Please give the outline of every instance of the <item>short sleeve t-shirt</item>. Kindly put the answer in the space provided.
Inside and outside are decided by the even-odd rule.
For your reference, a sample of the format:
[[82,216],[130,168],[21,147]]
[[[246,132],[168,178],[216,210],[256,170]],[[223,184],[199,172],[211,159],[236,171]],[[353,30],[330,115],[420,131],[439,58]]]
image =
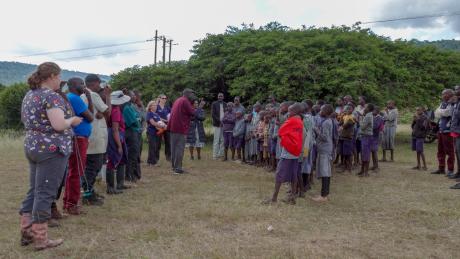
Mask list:
[[[73,93],[69,93],[68,92],[67,97],[76,115],[83,118],[82,113],[88,110],[88,107],[86,103],[77,95]],[[90,136],[92,127],[90,122],[88,120],[84,119],[83,119],[81,123],[77,126],[73,128],[75,135],[78,136],[88,137]]]
[[150,121],[152,118],[155,122],[159,122],[161,120],[160,116],[156,113],[152,112],[148,112],[146,116],[146,119],[148,126],[147,130],[148,134],[152,134],[152,135],[157,133],[157,131],[156,127],[151,124]]
[[[88,147],[87,154],[99,154],[106,153],[108,140],[107,124],[105,118],[99,119],[96,118],[96,113],[98,112],[102,113],[106,111],[108,107],[101,98],[98,93],[90,91],[91,95],[91,99],[93,104],[94,110],[94,114],[93,112],[94,119],[92,123],[92,129],[91,134],[89,138],[89,143]],[[86,96],[83,94],[81,97],[85,103],[88,103]]]
[[156,115],[157,113],[160,117],[161,118],[165,120],[168,120],[168,115],[169,115],[171,111],[170,107],[166,106],[165,105],[162,109],[160,105],[158,105],[157,108]]
[[120,132],[125,132],[125,124],[123,116],[121,110],[119,106],[112,106],[111,119],[111,120],[109,123],[109,127],[112,127],[114,122],[116,122],[119,124],[119,128]]
[[47,115],[48,110],[56,108],[61,109],[64,113],[64,118],[69,119],[73,114],[71,108],[62,96],[51,90],[46,88],[40,88],[38,89],[28,91],[23,100],[21,112],[21,118],[26,130],[24,145],[27,152],[50,153],[60,152],[65,155],[71,154],[72,148],[72,140],[73,132],[70,128],[63,131],[57,131],[52,127]]

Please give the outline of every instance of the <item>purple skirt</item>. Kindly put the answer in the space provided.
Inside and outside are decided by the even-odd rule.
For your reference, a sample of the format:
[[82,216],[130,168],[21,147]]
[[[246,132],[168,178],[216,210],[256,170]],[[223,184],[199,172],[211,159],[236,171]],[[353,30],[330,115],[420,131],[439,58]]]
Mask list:
[[379,136],[372,136],[371,151],[372,152],[377,152],[379,147]]
[[286,159],[282,158],[278,163],[277,167],[276,180],[277,183],[283,183],[288,182],[292,183],[297,181],[298,177],[299,162],[298,159]]
[[351,140],[343,139],[341,145],[342,143],[341,151],[343,156],[349,156],[353,155],[354,145],[353,141]]
[[270,149],[270,153],[274,156],[276,155],[277,143],[277,139],[275,138],[274,140],[272,137],[271,142]]
[[423,153],[424,151],[424,138],[412,138],[412,150],[417,152],[418,153]]
[[241,137],[233,137],[233,146],[235,149],[239,149],[244,147],[244,143],[245,141],[243,136],[239,136]]
[[227,148],[234,148],[233,143],[233,132],[225,132],[223,133],[224,141],[224,147]]
[[361,158],[363,162],[369,162],[370,160],[371,148],[373,136],[361,136]]

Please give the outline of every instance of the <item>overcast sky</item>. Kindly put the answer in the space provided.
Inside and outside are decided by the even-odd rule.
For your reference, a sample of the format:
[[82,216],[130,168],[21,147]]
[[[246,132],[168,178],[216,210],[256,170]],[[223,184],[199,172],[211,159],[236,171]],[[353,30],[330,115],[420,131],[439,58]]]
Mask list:
[[[67,69],[106,74],[115,73],[124,68],[135,65],[147,65],[153,63],[154,50],[152,42],[96,50],[64,53],[43,56],[25,57],[20,56],[43,52],[79,48],[149,39],[153,37],[155,29],[161,34],[173,39],[180,45],[173,46],[172,60],[187,60],[195,40],[205,37],[206,33],[223,33],[228,25],[239,25],[243,23],[253,23],[257,26],[263,25],[271,21],[276,21],[293,28],[298,28],[302,25],[312,26],[351,25],[357,21],[368,21],[460,11],[460,0],[285,0],[170,0],[166,1],[146,0],[88,0],[70,1],[66,0],[14,1],[4,0],[2,4],[0,23],[2,38],[0,42],[0,60],[17,61],[36,64],[50,60],[56,61],[60,66]],[[378,34],[396,38],[427,40],[450,39],[460,39],[460,16],[366,25]],[[127,53],[114,55],[68,60],[70,58],[123,51]],[[159,58],[163,48],[159,45]],[[128,52],[139,49],[144,49],[138,52]]]

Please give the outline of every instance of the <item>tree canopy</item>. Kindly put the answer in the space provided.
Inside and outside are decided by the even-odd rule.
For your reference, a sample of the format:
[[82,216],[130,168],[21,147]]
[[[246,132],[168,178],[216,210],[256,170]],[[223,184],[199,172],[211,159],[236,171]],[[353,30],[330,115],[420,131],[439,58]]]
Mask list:
[[112,76],[112,84],[117,88],[134,88],[142,90],[146,99],[150,99],[160,93],[165,93],[172,97],[178,96],[179,92],[186,87],[194,88],[202,98],[213,99],[219,91],[233,96],[240,95],[245,103],[253,103],[274,94],[281,100],[303,100],[307,98],[332,100],[339,96],[350,94],[354,96],[363,95],[373,102],[382,103],[386,100],[393,99],[401,106],[411,106],[430,103],[437,99],[442,89],[460,83],[460,53],[441,49],[431,46],[418,46],[410,42],[399,40],[394,41],[378,35],[367,29],[363,29],[356,25],[352,27],[343,26],[329,28],[303,27],[299,29],[291,29],[276,22],[257,28],[252,25],[229,26],[225,32],[220,34],[208,34],[205,38],[198,40],[191,51],[192,55],[188,61],[179,62],[163,65],[128,68]]

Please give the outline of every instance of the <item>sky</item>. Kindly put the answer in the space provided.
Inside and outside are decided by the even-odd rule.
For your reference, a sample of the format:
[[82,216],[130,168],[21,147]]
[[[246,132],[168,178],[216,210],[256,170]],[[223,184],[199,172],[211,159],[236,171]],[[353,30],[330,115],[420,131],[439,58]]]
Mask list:
[[[154,62],[154,43],[145,41],[154,37],[155,31],[178,44],[172,46],[171,60],[188,60],[195,40],[205,38],[207,33],[216,34],[224,32],[228,25],[235,26],[252,23],[257,27],[272,21],[276,21],[292,28],[299,28],[303,25],[312,26],[351,25],[358,21],[362,22],[396,18],[445,13],[460,12],[460,0],[454,0],[272,0],[170,0],[166,1],[148,0],[119,0],[115,1],[101,0],[42,0],[38,1],[22,0],[3,0],[0,18],[0,29],[2,36],[0,43],[0,61],[15,61],[36,64],[47,61],[56,61],[62,68],[73,70],[110,75],[133,65],[148,65]],[[376,33],[395,39],[415,39],[423,40],[460,39],[460,15],[446,17],[361,25],[370,28]],[[39,53],[129,42],[144,41],[140,43],[108,48],[34,56],[26,56]],[[158,44],[158,59],[162,57],[162,44]],[[112,55],[93,56],[108,53]]]

